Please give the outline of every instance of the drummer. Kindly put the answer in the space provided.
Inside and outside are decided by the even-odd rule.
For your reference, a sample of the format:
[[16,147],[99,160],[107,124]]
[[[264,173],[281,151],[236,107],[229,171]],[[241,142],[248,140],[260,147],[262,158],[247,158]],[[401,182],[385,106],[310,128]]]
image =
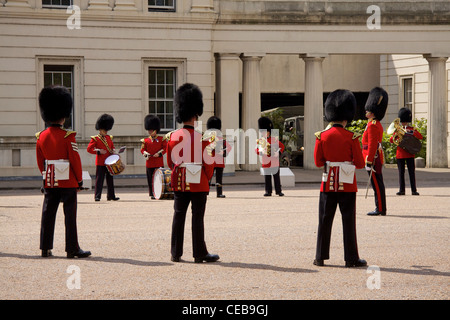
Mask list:
[[87,151],[92,154],[96,154],[96,171],[95,194],[95,201],[100,201],[105,177],[106,177],[107,187],[107,200],[117,201],[119,198],[115,194],[113,176],[109,173],[105,164],[105,160],[112,154],[117,154],[112,140],[113,136],[106,134],[112,129],[114,122],[114,118],[108,114],[103,114],[98,119],[95,126],[96,130],[99,130],[99,134],[95,136],[91,136],[91,140],[87,148]]
[[147,179],[149,190],[149,195],[151,199],[155,199],[153,192],[152,181],[155,170],[161,167],[164,167],[163,155],[164,155],[166,151],[167,141],[162,138],[164,137],[158,136],[160,129],[160,120],[157,116],[149,114],[145,117],[144,121],[144,125],[149,134],[149,138],[141,139],[141,152],[146,160],[146,171]]

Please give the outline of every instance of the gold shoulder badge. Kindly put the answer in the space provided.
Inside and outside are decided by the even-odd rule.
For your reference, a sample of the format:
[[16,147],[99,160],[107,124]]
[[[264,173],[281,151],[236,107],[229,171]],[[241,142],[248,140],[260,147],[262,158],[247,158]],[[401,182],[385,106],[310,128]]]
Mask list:
[[66,132],[65,136],[63,137],[66,138],[72,134],[76,134],[76,131],[65,130]]
[[96,140],[97,140],[97,137],[99,136],[91,136],[91,139]]
[[35,133],[36,140],[37,139],[39,139],[40,135],[43,131],[42,129],[42,131]]
[[373,119],[371,123],[374,125],[376,124],[376,119],[374,119],[374,121]]
[[175,130],[171,131],[164,135],[163,140],[164,141],[170,141],[171,136],[174,131],[175,133]]
[[321,134],[326,131],[330,129],[331,128],[333,127],[329,124],[324,130],[316,132],[314,135],[316,136],[316,138],[320,140],[321,138]]
[[350,130],[346,129],[347,131],[353,134],[352,139],[353,140],[358,138],[362,135],[359,133],[357,133]]
[[110,139],[113,140],[113,135],[109,135]]
[[145,141],[145,139],[143,138],[139,140],[141,141],[139,142],[144,143]]

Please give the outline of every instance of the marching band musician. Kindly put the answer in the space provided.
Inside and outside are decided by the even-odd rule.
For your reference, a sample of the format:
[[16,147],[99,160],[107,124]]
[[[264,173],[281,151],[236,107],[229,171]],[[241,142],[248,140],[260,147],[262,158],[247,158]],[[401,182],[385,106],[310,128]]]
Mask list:
[[209,189],[209,183],[214,173],[214,164],[209,161],[205,161],[205,149],[210,142],[203,140],[202,133],[195,130],[194,125],[203,112],[203,102],[202,93],[198,87],[193,84],[187,83],[179,87],[176,92],[174,101],[176,110],[176,119],[178,123],[183,123],[183,128],[177,130],[170,133],[167,148],[167,164],[172,171],[171,180],[171,185],[174,192],[174,211],[171,240],[171,261],[180,263],[183,252],[184,229],[187,210],[190,203],[192,210],[192,239],[194,263],[214,262],[220,259],[218,255],[208,253],[204,237],[204,217]]
[[83,258],[91,255],[91,251],[83,251],[78,244],[76,217],[77,213],[77,192],[83,185],[82,172],[82,166],[75,137],[77,132],[67,130],[62,127],[66,118],[70,116],[72,108],[72,98],[70,93],[66,88],[58,86],[43,88],[39,95],[39,105],[42,118],[48,126],[45,130],[37,133],[36,154],[39,170],[43,173],[44,191],[40,237],[41,257],[52,257],[55,222],[57,210],[60,202],[63,202],[63,206],[65,218],[65,249],[68,258]]
[[276,195],[283,196],[281,186],[279,164],[279,156],[284,150],[285,146],[275,137],[271,136],[271,130],[274,129],[274,125],[270,119],[266,117],[259,117],[258,122],[259,130],[262,131],[265,136],[257,141],[256,153],[261,156],[261,160],[265,178],[265,197],[272,195],[272,175],[274,182]]
[[388,94],[383,88],[375,87],[370,91],[369,96],[365,104],[366,118],[368,118],[368,123],[363,134],[362,141],[363,150],[362,150],[366,165],[365,167],[368,172],[374,192],[376,209],[368,213],[369,216],[386,215],[386,198],[382,172],[382,166],[384,163],[384,156],[382,148],[383,127],[382,126],[381,121],[384,117],[388,104]]
[[320,193],[319,210],[319,223],[317,237],[316,257],[313,263],[318,266],[324,266],[324,260],[329,259],[329,255],[332,225],[338,203],[342,215],[345,267],[352,267],[366,266],[368,262],[359,258],[356,233],[356,198],[357,186],[355,170],[364,168],[364,160],[362,156],[359,140],[360,135],[344,129],[348,122],[352,121],[356,110],[356,100],[352,92],[345,90],[336,90],[329,95],[325,103],[325,119],[331,122],[327,129],[316,133],[316,140],[314,154],[315,166],[324,167],[324,171]]
[[146,160],[146,170],[147,180],[149,188],[149,195],[151,199],[155,199],[153,193],[152,184],[153,174],[155,170],[161,167],[164,167],[163,155],[164,155],[166,151],[167,141],[162,138],[164,137],[158,136],[160,129],[160,120],[157,116],[148,114],[144,120],[144,125],[149,134],[149,138],[141,139],[142,144],[141,147],[141,152]]
[[223,195],[222,185],[222,181],[225,164],[225,158],[227,153],[230,152],[231,148],[230,144],[226,142],[223,138],[220,133],[221,127],[221,119],[215,116],[211,116],[207,121],[207,130],[216,130],[219,132],[214,132],[215,134],[210,137],[209,140],[213,140],[207,148],[208,153],[214,160],[214,167],[216,179],[216,190],[218,198],[225,198],[225,195]]
[[[416,185],[415,172],[415,155],[408,152],[399,146],[397,146],[396,155],[398,171],[399,171],[399,192],[396,193],[396,195],[405,195],[405,180],[404,176],[405,172],[405,162],[408,169],[409,176],[412,195],[420,195],[417,191]],[[406,108],[401,108],[398,113],[399,119],[407,134],[411,134],[418,139],[422,141],[423,137],[413,126],[409,125],[412,121],[412,113],[410,109]],[[390,142],[395,144],[395,140],[394,135],[390,137]],[[396,138],[398,139],[398,135]]]
[[100,201],[105,178],[106,176],[107,190],[107,201],[111,200],[116,201],[120,199],[115,194],[113,176],[109,173],[105,164],[105,160],[111,155],[116,153],[113,141],[112,142],[113,136],[107,134],[110,131],[114,124],[114,118],[108,114],[102,114],[97,120],[95,127],[96,130],[99,130],[99,134],[95,136],[91,136],[91,140],[87,147],[87,151],[92,154],[96,154],[96,171],[95,194],[95,201]]

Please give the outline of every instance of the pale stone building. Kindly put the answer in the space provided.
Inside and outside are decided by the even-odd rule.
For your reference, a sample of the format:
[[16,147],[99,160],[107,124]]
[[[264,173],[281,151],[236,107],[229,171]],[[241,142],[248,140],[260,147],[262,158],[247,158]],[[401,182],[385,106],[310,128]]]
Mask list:
[[[429,167],[448,167],[448,118],[449,80],[447,59],[450,55],[450,3],[446,1],[378,1],[376,8],[370,7],[373,1],[359,1],[169,0],[0,0],[0,176],[23,176],[38,175],[35,160],[35,133],[45,128],[39,113],[37,94],[47,84],[63,84],[71,89],[74,100],[74,113],[68,124],[76,131],[84,169],[94,173],[94,157],[85,151],[91,135],[97,134],[93,126],[100,113],[111,113],[116,120],[113,130],[115,145],[128,147],[123,157],[129,174],[145,174],[144,160],[139,151],[139,140],[147,135],[142,124],[147,113],[156,113],[163,122],[163,133],[176,128],[172,98],[177,86],[189,81],[198,84],[204,93],[205,109],[202,121],[215,114],[222,118],[224,129],[256,128],[261,109],[265,107],[299,103],[305,105],[305,167],[313,169],[312,152],[315,132],[323,128],[323,95],[339,88],[351,89],[362,101],[371,87],[384,85],[392,97],[386,124],[390,122],[404,101],[398,99],[406,76],[413,75],[414,98],[412,107],[415,114],[429,118]],[[237,167],[252,171],[258,166],[243,164],[226,168],[231,172]],[[410,69],[397,72],[401,65],[400,61],[407,62]]]

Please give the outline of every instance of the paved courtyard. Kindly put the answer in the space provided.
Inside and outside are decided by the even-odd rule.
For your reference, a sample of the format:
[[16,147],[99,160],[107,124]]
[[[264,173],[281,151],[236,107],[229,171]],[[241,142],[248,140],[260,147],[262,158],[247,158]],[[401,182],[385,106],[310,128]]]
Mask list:
[[62,206],[58,211],[53,253],[54,258],[40,258],[39,241],[41,210],[43,197],[38,189],[14,188],[0,190],[0,299],[155,299],[159,300],[236,299],[250,300],[347,299],[450,299],[450,249],[449,245],[450,205],[450,170],[418,172],[418,190],[421,196],[411,196],[407,188],[407,196],[397,197],[396,169],[386,170],[388,216],[369,217],[365,214],[374,208],[373,192],[365,199],[366,173],[358,172],[359,190],[357,198],[357,232],[360,257],[366,259],[370,268],[344,268],[342,230],[339,211],[334,220],[330,256],[324,268],[312,265],[315,253],[319,188],[317,183],[307,183],[307,175],[320,176],[320,171],[296,173],[296,178],[305,182],[284,190],[285,197],[263,197],[264,190],[261,177],[254,174],[238,174],[234,177],[225,177],[225,199],[216,199],[214,187],[208,199],[205,221],[206,242],[209,251],[221,255],[218,263],[193,264],[189,214],[187,219],[183,263],[170,262],[170,238],[173,208],[173,200],[150,200],[145,187],[128,185],[118,179],[116,193],[121,199],[116,202],[106,201],[94,202],[93,191],[80,192],[78,200],[78,232],[81,249],[92,251],[92,256],[86,259],[66,259],[64,249],[64,224]]

